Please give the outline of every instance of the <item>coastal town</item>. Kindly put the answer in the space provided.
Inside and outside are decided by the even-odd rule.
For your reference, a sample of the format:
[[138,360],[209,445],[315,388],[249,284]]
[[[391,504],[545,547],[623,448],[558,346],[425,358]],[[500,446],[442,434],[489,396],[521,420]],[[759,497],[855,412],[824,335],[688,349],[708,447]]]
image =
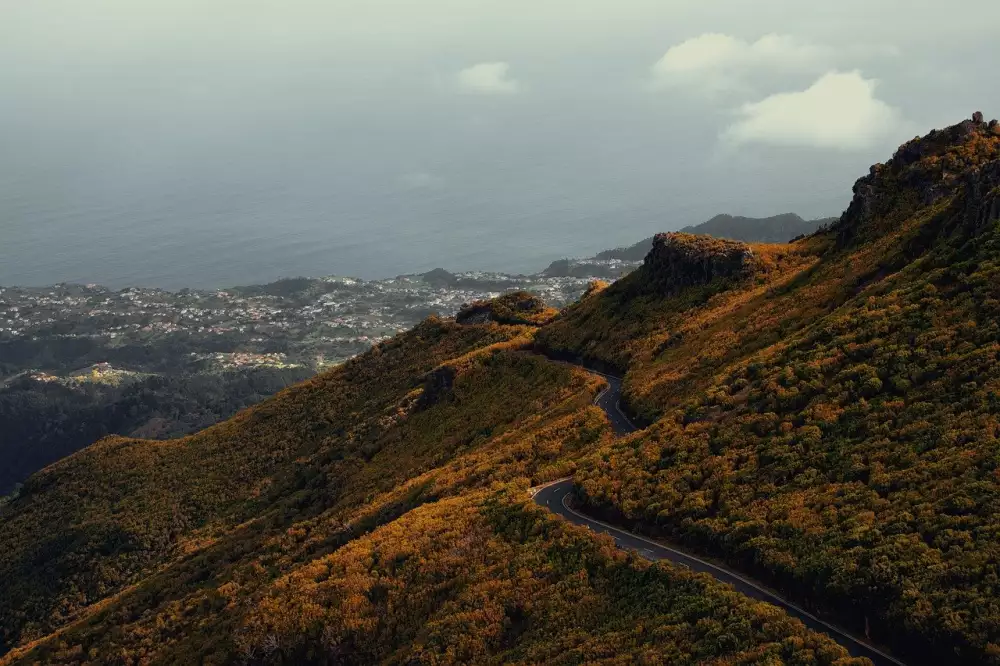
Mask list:
[[[578,298],[592,279],[617,274],[633,267],[637,262],[611,261],[577,265],[572,275],[552,275],[545,272],[529,276],[481,272],[450,273],[441,269],[383,280],[364,280],[346,277],[296,278],[263,285],[217,290],[166,290],[134,287],[115,290],[96,285],[60,284],[42,288],[0,287],[0,346],[18,351],[0,357],[0,380],[25,371],[103,377],[114,369],[163,373],[238,369],[254,367],[320,369],[337,364],[432,315],[453,316],[463,304],[513,290],[529,290],[556,307]],[[86,369],[100,367],[95,374]]]

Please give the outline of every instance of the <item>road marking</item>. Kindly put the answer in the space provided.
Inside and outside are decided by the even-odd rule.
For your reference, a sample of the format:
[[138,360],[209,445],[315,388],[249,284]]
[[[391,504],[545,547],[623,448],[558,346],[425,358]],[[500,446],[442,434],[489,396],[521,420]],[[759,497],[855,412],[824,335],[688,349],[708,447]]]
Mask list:
[[612,383],[607,381],[607,386],[598,393],[594,400],[594,404],[598,406],[602,399],[613,387]]
[[570,481],[572,477],[562,477],[557,479],[543,483],[537,486],[528,488],[529,496],[533,498],[537,496],[542,491],[551,486],[557,485],[566,481]]
[[618,413],[624,420],[627,425],[634,431],[638,429],[629,419],[620,408],[620,398],[615,404],[615,408]]

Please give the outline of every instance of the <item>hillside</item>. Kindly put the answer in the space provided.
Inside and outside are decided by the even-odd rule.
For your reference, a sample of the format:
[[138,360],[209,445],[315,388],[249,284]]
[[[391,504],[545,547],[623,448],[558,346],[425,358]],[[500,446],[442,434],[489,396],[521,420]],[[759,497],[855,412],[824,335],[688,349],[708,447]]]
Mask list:
[[[14,491],[29,475],[109,434],[160,439],[179,437],[202,430],[323,369],[354,357],[378,342],[412,327],[431,314],[453,315],[466,303],[487,299],[507,290],[529,291],[556,307],[578,298],[592,277],[567,278],[474,272],[452,274],[440,269],[423,274],[376,280],[337,277],[284,279],[268,284],[212,290],[130,288],[114,290],[96,285],[60,284],[42,288],[0,287],[0,432],[6,433],[0,440],[0,497]],[[91,378],[92,369],[111,367]]]
[[[532,505],[523,488],[573,471],[574,461],[610,436],[606,422],[591,402],[601,383],[590,375],[526,352],[533,329],[492,323],[465,325],[429,320],[408,333],[197,436],[168,443],[107,439],[33,476],[21,496],[0,510],[4,548],[0,555],[0,620],[8,653],[2,663],[122,662],[239,663],[503,662],[576,661],[587,655],[695,664],[717,656],[748,662],[767,654],[788,663],[845,664],[843,649],[766,604],[751,601],[707,578],[667,566],[651,566]],[[61,526],[39,536],[37,525]]]
[[4,433],[2,452],[5,464],[0,470],[0,493],[8,493],[34,472],[110,434],[121,434],[161,439],[178,437],[204,429],[272,395],[282,388],[311,376],[312,372],[303,368],[250,368],[243,370],[214,373],[180,373],[163,376],[135,374],[124,382],[75,381],[44,375],[20,377],[0,388],[0,432]]
[[810,234],[822,227],[835,222],[838,218],[826,218],[806,220],[792,212],[763,218],[753,218],[723,214],[718,215],[703,223],[682,228],[679,232],[693,234],[701,234],[747,242],[782,243],[797,237]]
[[573,307],[537,337],[542,347],[625,370],[624,392],[630,409],[655,425],[585,461],[576,477],[581,498],[591,510],[721,558],[892,646],[919,663],[1000,663],[1000,608],[996,608],[1000,482],[996,472],[1000,334],[996,276],[1000,265],[1000,131],[976,119],[912,141],[855,185],[855,196],[844,216],[826,231],[780,250],[753,247],[753,256],[773,258],[773,267],[737,275],[708,275],[688,265],[684,284],[657,259],[658,249],[677,242],[661,236],[642,269]]
[[[997,471],[1000,398],[1000,130],[978,118],[910,142],[858,182],[846,213],[824,231],[792,243],[763,244],[678,233],[657,235],[638,270],[610,285],[595,282],[579,301],[558,313],[523,292],[470,304],[455,320],[431,319],[196,436],[167,441],[108,438],[31,476],[19,497],[0,506],[0,663],[203,663],[207,664],[462,663],[864,664],[831,639],[711,578],[668,563],[653,564],[531,502],[528,487],[572,476],[579,509],[729,565],[817,614],[890,648],[908,664],[1000,664],[1000,475]],[[607,385],[595,375],[557,358],[623,374],[623,407],[647,427],[618,438],[594,401]]]
[[[282,279],[272,283],[211,291],[126,288],[117,291],[94,285],[61,284],[43,288],[0,288],[0,430],[7,434],[0,442],[0,454],[8,464],[0,470],[0,495],[11,493],[32,473],[110,434],[161,439],[185,436],[216,423],[274,394],[277,390],[364,351],[373,344],[413,325],[432,313],[452,316],[468,303],[484,302],[500,292],[527,291],[556,307],[576,299],[594,278],[616,277],[634,268],[646,253],[647,246],[631,261],[557,261],[542,273],[528,276],[478,272],[452,273],[439,268],[425,273],[371,281],[339,277]],[[109,364],[129,378],[126,382],[77,381],[81,369]],[[732,217],[763,241],[772,230],[767,220]]]

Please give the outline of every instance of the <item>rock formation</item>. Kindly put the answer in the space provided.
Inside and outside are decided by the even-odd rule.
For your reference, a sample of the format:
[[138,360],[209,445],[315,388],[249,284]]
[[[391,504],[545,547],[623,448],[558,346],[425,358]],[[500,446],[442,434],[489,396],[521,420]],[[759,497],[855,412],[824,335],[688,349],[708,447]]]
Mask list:
[[517,291],[496,298],[463,305],[456,317],[456,323],[471,325],[492,322],[511,325],[540,325],[550,320],[557,312],[553,309],[547,307],[543,300],[532,294],[522,291]]
[[902,145],[887,163],[872,166],[869,174],[855,182],[853,199],[840,220],[829,227],[837,234],[837,248],[852,246],[884,235],[892,225],[900,224],[919,208],[935,204],[942,198],[956,195],[963,183],[963,176],[1000,157],[1000,136],[983,119],[982,113],[976,112],[971,119],[912,140]]
[[653,246],[645,258],[643,267],[647,283],[655,286],[656,290],[662,293],[674,293],[686,287],[708,284],[719,279],[743,279],[750,276],[755,269],[754,254],[748,243],[682,233],[663,233],[654,237]]

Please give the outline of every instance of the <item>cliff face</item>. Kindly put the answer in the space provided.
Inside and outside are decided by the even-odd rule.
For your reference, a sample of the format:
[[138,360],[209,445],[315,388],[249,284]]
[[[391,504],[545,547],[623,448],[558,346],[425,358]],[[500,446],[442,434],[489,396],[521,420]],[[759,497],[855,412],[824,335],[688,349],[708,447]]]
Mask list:
[[986,164],[968,173],[964,179],[963,184],[966,194],[960,220],[964,231],[968,236],[977,235],[1000,218],[1000,158]]
[[653,246],[645,258],[643,268],[647,284],[654,285],[661,293],[672,294],[686,287],[706,285],[718,279],[742,280],[752,276],[757,266],[753,251],[746,243],[710,237],[679,233],[664,233],[654,237]]
[[858,180],[853,187],[854,196],[843,216],[830,229],[836,232],[836,248],[852,247],[890,233],[919,209],[936,205],[943,199],[952,197],[977,177],[981,168],[1000,157],[1000,124],[995,120],[986,123],[978,111],[971,119],[912,140],[902,145],[887,163],[873,165],[868,175]]

